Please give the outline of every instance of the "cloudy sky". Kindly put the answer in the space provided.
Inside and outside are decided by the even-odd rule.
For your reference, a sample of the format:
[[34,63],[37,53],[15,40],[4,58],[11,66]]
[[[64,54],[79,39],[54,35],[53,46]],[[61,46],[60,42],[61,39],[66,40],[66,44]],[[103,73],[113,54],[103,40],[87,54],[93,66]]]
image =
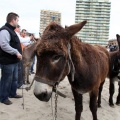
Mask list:
[[[40,19],[40,10],[54,10],[60,12],[62,16],[62,21],[61,19],[62,25],[62,26],[67,25],[71,25],[75,23],[75,10],[76,0],[0,0],[0,27],[5,24],[6,21],[6,17],[9,12],[14,12],[18,14],[19,14],[20,18],[19,19],[19,24],[20,24],[22,29],[24,28],[31,32],[35,33],[35,34],[37,37],[39,33]],[[120,0],[110,0],[111,2],[111,11],[110,28],[110,32],[109,37],[110,39],[115,38],[116,34],[120,34]]]

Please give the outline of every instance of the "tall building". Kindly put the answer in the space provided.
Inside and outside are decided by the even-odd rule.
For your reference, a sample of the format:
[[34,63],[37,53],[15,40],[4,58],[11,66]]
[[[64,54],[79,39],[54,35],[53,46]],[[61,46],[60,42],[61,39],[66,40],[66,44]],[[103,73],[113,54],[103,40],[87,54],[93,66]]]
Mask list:
[[111,6],[111,2],[108,1],[110,0],[76,0],[76,8],[75,19],[75,23],[78,23],[84,20],[87,20],[87,22],[86,24],[82,29],[77,35],[83,42],[86,42],[92,44],[99,44],[104,45],[108,44],[109,34],[110,15]]
[[61,13],[60,13],[56,11],[46,10],[41,10],[40,15],[40,34],[42,34],[44,30],[48,25],[50,22],[55,21],[56,23],[61,25]]

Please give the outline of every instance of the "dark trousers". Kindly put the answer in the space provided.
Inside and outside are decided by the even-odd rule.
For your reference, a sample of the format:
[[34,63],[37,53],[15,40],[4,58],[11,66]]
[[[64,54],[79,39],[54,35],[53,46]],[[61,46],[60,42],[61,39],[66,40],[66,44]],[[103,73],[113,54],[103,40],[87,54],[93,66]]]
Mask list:
[[2,65],[1,66],[1,74],[0,89],[0,102],[3,102],[8,99],[9,96],[16,96],[17,87],[18,75],[18,63],[14,63],[16,64]]

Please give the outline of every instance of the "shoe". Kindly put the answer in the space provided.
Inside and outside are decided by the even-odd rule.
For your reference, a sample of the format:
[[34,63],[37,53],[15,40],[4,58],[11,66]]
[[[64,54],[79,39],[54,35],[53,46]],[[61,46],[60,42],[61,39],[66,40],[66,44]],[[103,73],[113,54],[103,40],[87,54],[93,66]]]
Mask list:
[[35,72],[31,72],[31,74],[35,74]]
[[20,95],[16,95],[14,96],[10,96],[10,98],[22,98],[24,96]]
[[8,99],[2,102],[3,103],[6,105],[11,105],[13,103]]

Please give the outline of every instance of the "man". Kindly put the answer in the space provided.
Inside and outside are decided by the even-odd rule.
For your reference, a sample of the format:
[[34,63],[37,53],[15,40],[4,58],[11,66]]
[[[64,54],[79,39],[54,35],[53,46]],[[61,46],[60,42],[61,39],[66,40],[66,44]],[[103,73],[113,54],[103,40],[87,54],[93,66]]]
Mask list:
[[0,56],[1,72],[2,70],[1,74],[0,89],[0,102],[5,104],[8,105],[12,104],[12,102],[8,99],[11,98],[19,98],[23,97],[21,95],[17,95],[16,91],[17,91],[18,72],[18,64],[21,59],[22,61],[22,52],[20,44],[20,41],[17,35],[14,31],[17,25],[18,25],[19,17],[16,13],[11,12],[11,13],[8,14],[6,20],[7,21],[5,25],[0,29]]
[[[27,36],[21,37],[24,35],[21,36],[20,34],[22,34],[22,32],[20,33],[21,29],[20,25],[17,25],[15,31],[20,41],[20,43],[21,43],[25,46],[29,45],[31,40],[34,38],[32,36],[26,37]],[[24,33],[26,36],[26,31]]]
[[26,37],[26,33],[27,33],[26,29],[22,29],[21,34],[20,32],[21,37],[25,38]]
[[[35,58],[34,56],[33,62],[30,68],[29,72],[30,76],[31,74],[35,74],[34,70]],[[22,38],[27,38],[29,37],[26,37],[27,31],[26,29],[22,29],[22,30],[20,34]],[[30,44],[32,44],[36,42],[36,40],[33,34],[30,34],[29,36],[31,39],[29,43]],[[23,50],[26,45],[27,47],[27,43],[25,46],[25,42],[22,46]]]

